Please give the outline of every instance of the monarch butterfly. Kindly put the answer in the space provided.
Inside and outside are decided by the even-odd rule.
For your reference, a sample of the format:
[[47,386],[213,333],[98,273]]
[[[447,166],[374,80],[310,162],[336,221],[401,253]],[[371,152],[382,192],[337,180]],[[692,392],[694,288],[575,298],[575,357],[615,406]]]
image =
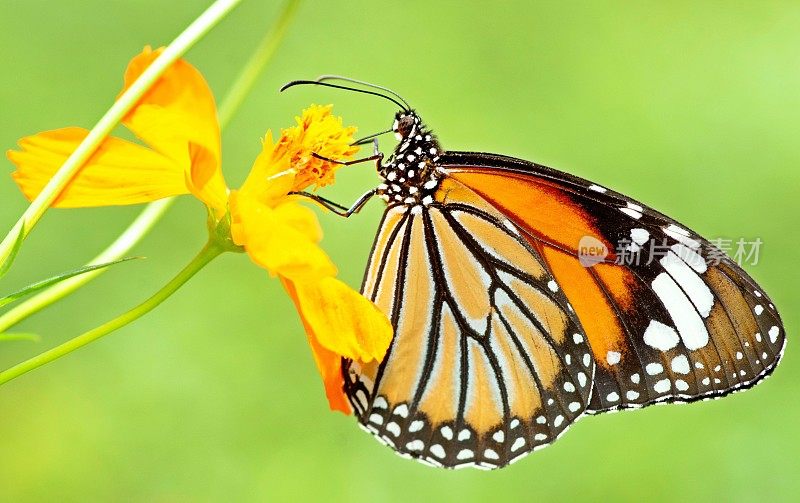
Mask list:
[[[349,208],[309,195],[348,217],[375,194],[387,202],[363,281],[362,292],[388,315],[396,332],[385,358],[378,363],[343,362],[344,390],[362,427],[403,456],[439,467],[497,469],[555,441],[582,415],[643,407],[652,404],[713,399],[750,387],[769,375],[781,358],[786,338],[779,314],[770,299],[749,275],[708,241],[668,217],[618,192],[539,164],[496,154],[447,151],[406,101],[389,89],[342,77],[328,76],[315,81],[297,81],[284,85],[315,84],[378,95],[400,106],[391,129],[399,143],[385,163],[376,146],[373,157],[383,182]],[[359,84],[370,89],[331,84],[334,79]]]

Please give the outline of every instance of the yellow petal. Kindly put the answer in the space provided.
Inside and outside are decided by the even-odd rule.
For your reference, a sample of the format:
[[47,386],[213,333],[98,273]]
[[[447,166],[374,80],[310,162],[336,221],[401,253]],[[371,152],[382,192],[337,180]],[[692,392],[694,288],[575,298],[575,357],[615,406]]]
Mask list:
[[[137,204],[188,192],[184,179],[183,169],[168,158],[158,153],[133,143],[112,137],[106,139],[80,170],[54,203],[54,207],[85,207],[114,205]],[[44,132],[19,140],[21,151],[8,151],[7,156],[18,168],[12,175],[15,181],[28,199],[33,199],[89,132],[84,129],[73,127]]]
[[295,285],[288,279],[282,278],[282,282],[287,292],[295,304],[304,326],[313,356],[324,385],[327,398],[331,409],[340,411],[346,414],[351,414],[351,408],[343,390],[344,381],[342,373],[342,357],[320,345],[315,334],[312,326],[306,321],[297,296]]
[[254,162],[246,179],[239,191],[242,196],[251,198],[269,206],[276,206],[293,188],[296,170],[290,169],[290,157],[285,155],[285,148],[279,148],[273,141],[271,131],[268,131],[262,143],[262,149]]
[[296,280],[317,278],[336,274],[336,268],[317,243],[322,235],[315,215],[311,210],[291,201],[287,201],[274,208],[264,204],[245,194],[233,191],[230,198],[231,230],[234,241],[237,245],[243,246],[253,261],[267,269],[273,274],[279,274]]
[[[221,170],[220,133],[213,94],[199,71],[183,59],[175,62],[159,79],[122,122],[141,139],[155,150],[171,159],[186,170],[185,178],[189,183],[189,189],[194,195],[219,212],[224,212],[227,190]],[[133,58],[125,73],[124,92],[164,49],[153,51],[148,46],[141,54]]]
[[392,337],[392,327],[386,316],[370,301],[341,281],[332,277],[325,277],[317,281],[295,282],[297,303],[305,321],[312,330],[319,344],[328,350],[344,357],[365,362],[383,359]]

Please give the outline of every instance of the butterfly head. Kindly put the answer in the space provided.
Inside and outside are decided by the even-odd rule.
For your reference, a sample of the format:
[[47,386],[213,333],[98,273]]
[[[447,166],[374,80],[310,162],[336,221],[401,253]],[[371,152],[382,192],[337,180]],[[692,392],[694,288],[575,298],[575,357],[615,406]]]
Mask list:
[[414,110],[402,110],[396,113],[392,129],[397,140],[401,142],[416,135],[422,123],[421,120]]
[[441,148],[436,138],[413,109],[403,109],[396,114],[392,129],[399,143],[391,157],[380,168],[379,174],[384,178],[384,183],[378,187],[378,194],[387,202],[405,204],[415,206],[430,204],[439,182],[435,166],[441,152]]

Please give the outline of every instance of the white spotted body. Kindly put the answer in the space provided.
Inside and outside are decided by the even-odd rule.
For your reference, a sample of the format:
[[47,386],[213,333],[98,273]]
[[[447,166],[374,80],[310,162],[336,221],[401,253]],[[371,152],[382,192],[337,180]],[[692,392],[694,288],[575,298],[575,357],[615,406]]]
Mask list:
[[385,181],[378,186],[377,194],[389,204],[401,204],[416,207],[430,205],[439,186],[440,175],[435,168],[441,149],[436,138],[425,126],[414,111],[398,113],[392,128],[400,142],[394,153],[379,169],[379,173]]

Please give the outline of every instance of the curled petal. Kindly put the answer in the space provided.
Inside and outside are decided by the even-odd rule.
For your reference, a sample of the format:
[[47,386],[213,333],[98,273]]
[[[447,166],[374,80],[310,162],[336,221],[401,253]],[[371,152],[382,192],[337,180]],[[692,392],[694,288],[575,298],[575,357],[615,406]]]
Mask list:
[[343,390],[343,379],[341,365],[342,357],[359,360],[363,362],[382,359],[391,341],[392,329],[387,317],[372,303],[340,281],[331,276],[315,282],[295,282],[282,277],[284,286],[294,302],[303,322],[317,366],[323,380],[331,409],[349,414],[351,410]]
[[[221,170],[220,132],[213,95],[205,80],[197,69],[184,60],[180,59],[173,63],[124,119],[123,123],[141,139],[158,152],[168,157],[186,170],[185,179],[190,182],[189,189],[196,196],[220,213],[224,213],[227,190]],[[125,73],[124,93],[164,49],[154,51],[147,47],[142,53],[132,59]]]
[[313,330],[306,320],[297,295],[295,284],[290,280],[282,277],[282,283],[287,292],[294,303],[303,323],[314,359],[323,382],[330,408],[347,414],[351,414],[351,409],[343,390],[344,381],[342,373],[341,356],[320,345]]
[[[184,179],[183,170],[169,158],[151,150],[127,141],[111,137],[106,139],[75,176],[66,188],[54,202],[54,207],[87,207],[143,203],[188,192]],[[23,138],[19,141],[20,151],[7,151],[7,157],[18,167],[12,176],[27,198],[34,199],[68,157],[88,134],[86,129],[73,127],[44,132]]]
[[392,328],[386,316],[370,301],[338,279],[331,277],[326,277],[314,282],[295,282],[297,299],[305,321],[312,329],[317,340],[323,347],[344,357],[363,362],[382,359],[389,345],[392,335]]
[[289,157],[284,155],[285,149],[278,149],[273,140],[271,131],[268,131],[262,143],[262,149],[254,162],[246,179],[239,191],[242,196],[257,200],[263,204],[270,206],[274,206],[280,203],[293,188],[296,170],[290,168]]

